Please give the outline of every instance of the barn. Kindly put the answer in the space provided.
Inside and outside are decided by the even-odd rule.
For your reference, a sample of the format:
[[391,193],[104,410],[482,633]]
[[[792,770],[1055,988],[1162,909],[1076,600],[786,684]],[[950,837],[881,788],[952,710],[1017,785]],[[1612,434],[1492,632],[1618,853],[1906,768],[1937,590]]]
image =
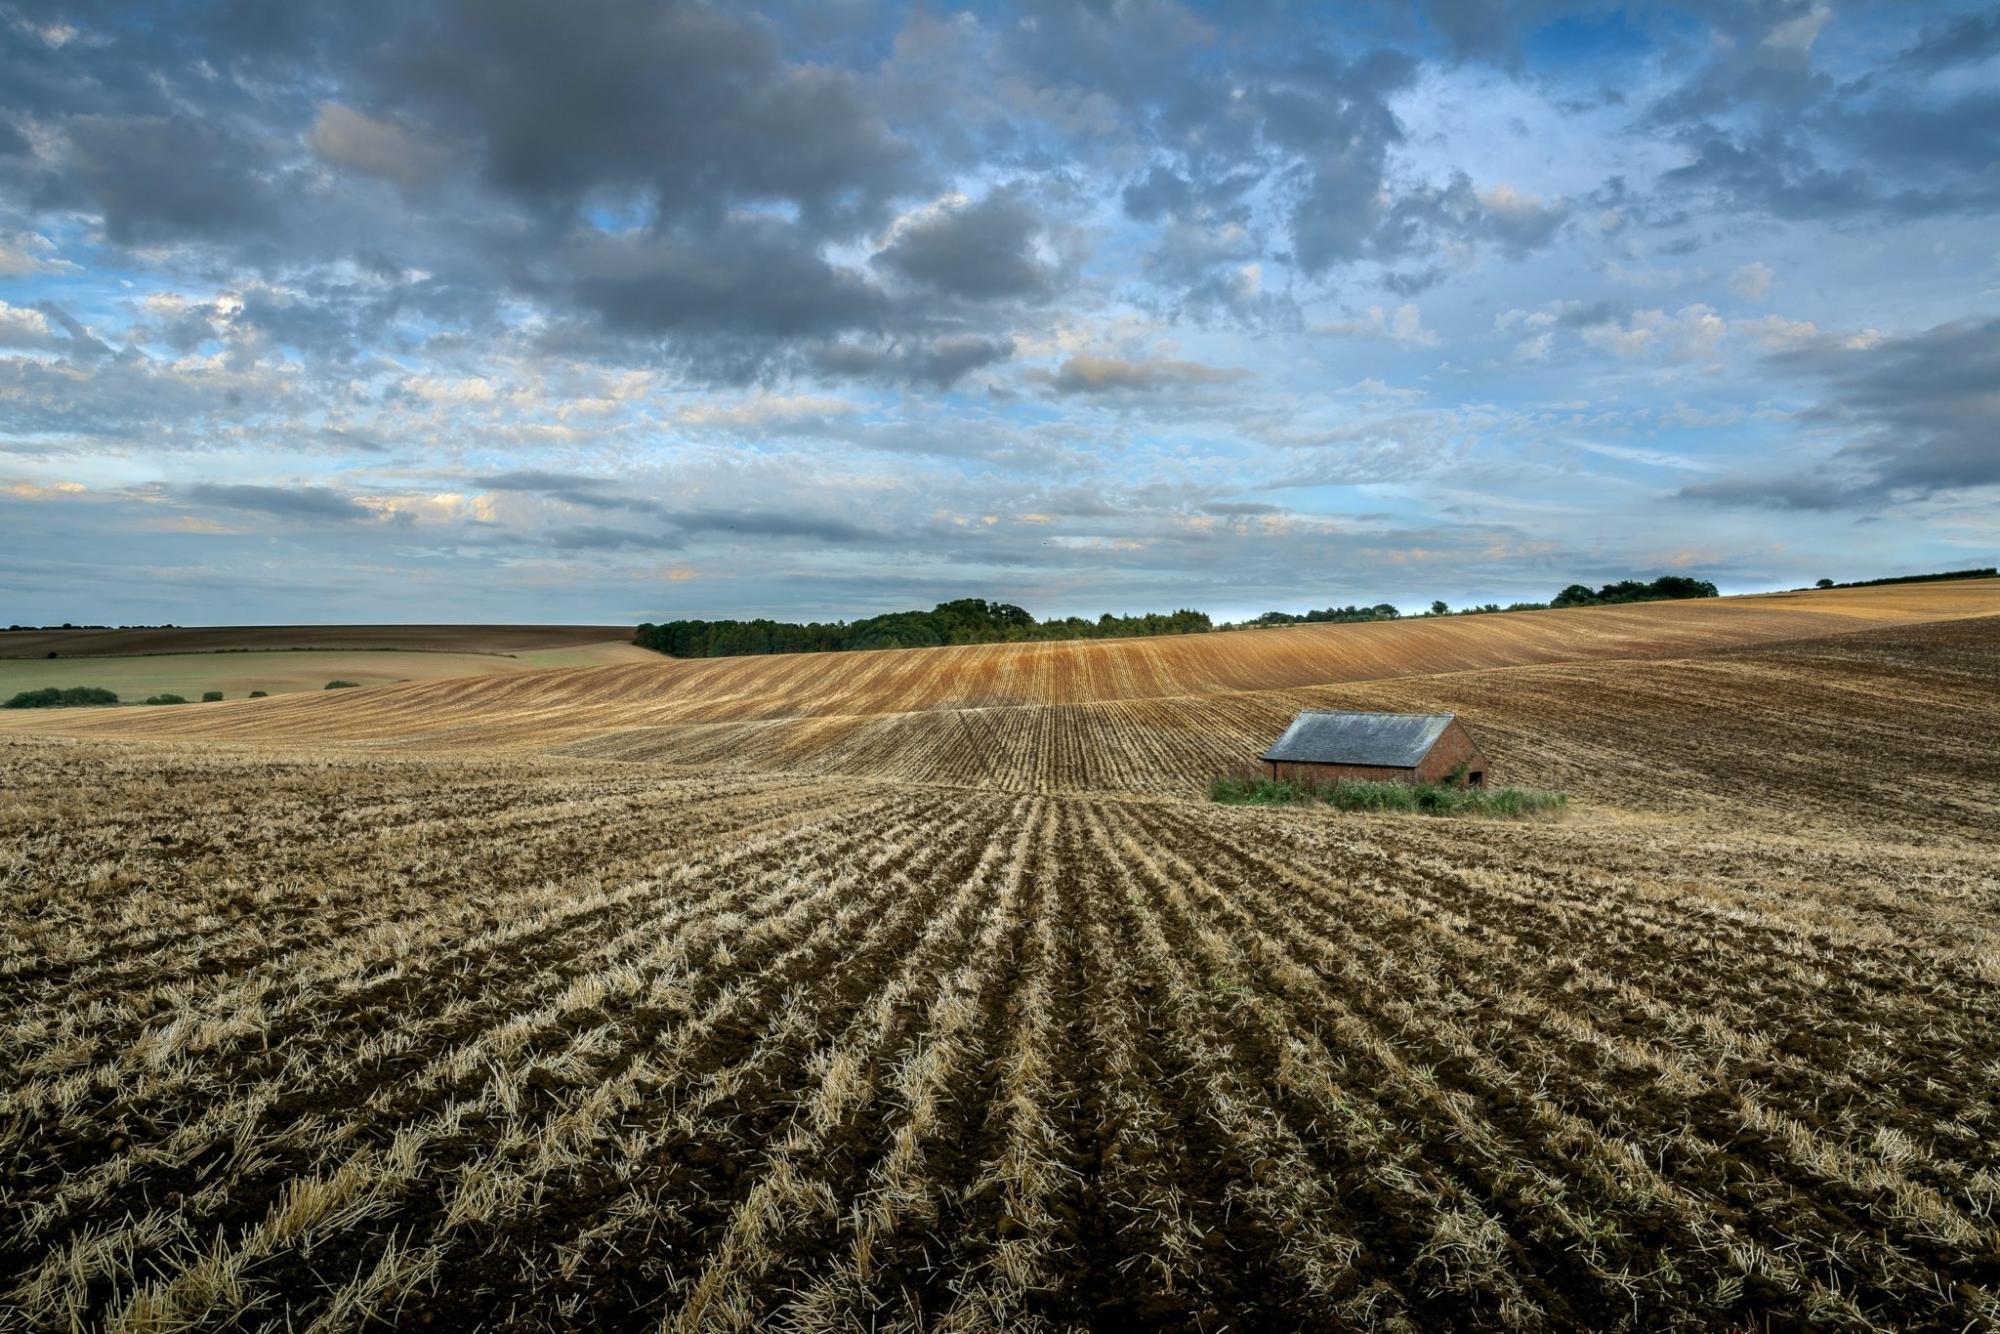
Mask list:
[[1484,755],[1455,715],[1366,713],[1307,710],[1299,713],[1278,740],[1260,757],[1272,779],[1325,783],[1341,780],[1391,781],[1436,783],[1449,781],[1462,764],[1464,783],[1484,787],[1487,765]]

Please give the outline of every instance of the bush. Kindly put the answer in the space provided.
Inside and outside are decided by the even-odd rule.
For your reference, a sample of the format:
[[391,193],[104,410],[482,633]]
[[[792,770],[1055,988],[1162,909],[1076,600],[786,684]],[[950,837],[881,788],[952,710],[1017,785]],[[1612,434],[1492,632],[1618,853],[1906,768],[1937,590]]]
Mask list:
[[1518,787],[1489,788],[1430,783],[1408,784],[1391,781],[1340,780],[1328,785],[1245,776],[1223,776],[1211,781],[1209,799],[1228,804],[1263,805],[1293,805],[1326,804],[1345,811],[1400,811],[1439,815],[1472,815],[1518,817],[1561,810],[1568,804],[1565,793]]
[[203,702],[214,702],[224,700],[224,692],[213,690],[203,692],[201,698]]
[[162,693],[147,698],[144,702],[149,705],[171,705],[184,704],[188,702],[183,696],[171,693]]
[[324,689],[329,690],[351,688],[358,688],[361,683],[345,680],[337,680],[328,681]]
[[44,708],[110,705],[119,703],[117,695],[106,688],[81,686],[66,688],[49,687],[19,692],[0,707],[13,708]]
[[268,692],[261,690],[254,690],[249,693],[247,697],[253,699],[260,698],[264,698],[268,696]]

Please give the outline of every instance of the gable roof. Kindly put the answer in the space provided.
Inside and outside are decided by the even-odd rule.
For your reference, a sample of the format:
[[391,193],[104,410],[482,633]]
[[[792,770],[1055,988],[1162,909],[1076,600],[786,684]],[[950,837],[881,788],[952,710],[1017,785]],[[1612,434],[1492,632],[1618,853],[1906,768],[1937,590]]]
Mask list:
[[1261,758],[1266,761],[1343,764],[1412,769],[1420,763],[1454,719],[1453,714],[1399,714],[1336,712],[1303,710]]

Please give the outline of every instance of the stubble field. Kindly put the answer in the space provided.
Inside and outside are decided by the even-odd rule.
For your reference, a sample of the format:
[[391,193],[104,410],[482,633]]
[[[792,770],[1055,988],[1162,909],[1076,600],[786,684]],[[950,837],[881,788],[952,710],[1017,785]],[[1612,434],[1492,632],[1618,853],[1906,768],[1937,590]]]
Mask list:
[[[1427,672],[1340,671],[1345,627],[1327,627],[1248,687],[1206,659],[1168,691],[967,704],[946,685],[898,687],[914,708],[857,711],[852,660],[615,667],[586,671],[228,706],[222,739],[166,735],[162,709],[0,733],[0,1323],[29,1328],[774,1328],[1939,1327],[2000,1322],[2000,644],[2000,605],[1960,589],[1954,602],[1832,624],[1809,606],[1798,633],[1694,643],[1671,615],[1652,631],[1675,649]],[[1566,786],[1574,811],[1557,822],[1466,822],[1217,807],[1199,800],[1200,777],[1312,701],[1459,710],[1506,781]],[[688,694],[724,668],[786,674],[787,692]],[[916,652],[881,670],[945,679]]]

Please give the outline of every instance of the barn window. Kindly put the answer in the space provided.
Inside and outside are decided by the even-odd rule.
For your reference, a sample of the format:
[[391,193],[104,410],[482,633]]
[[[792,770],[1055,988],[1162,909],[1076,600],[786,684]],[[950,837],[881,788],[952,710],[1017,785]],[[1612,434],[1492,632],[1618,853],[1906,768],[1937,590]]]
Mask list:
[[1467,782],[1469,786],[1478,787],[1483,787],[1485,774],[1484,770],[1472,770],[1467,777]]

